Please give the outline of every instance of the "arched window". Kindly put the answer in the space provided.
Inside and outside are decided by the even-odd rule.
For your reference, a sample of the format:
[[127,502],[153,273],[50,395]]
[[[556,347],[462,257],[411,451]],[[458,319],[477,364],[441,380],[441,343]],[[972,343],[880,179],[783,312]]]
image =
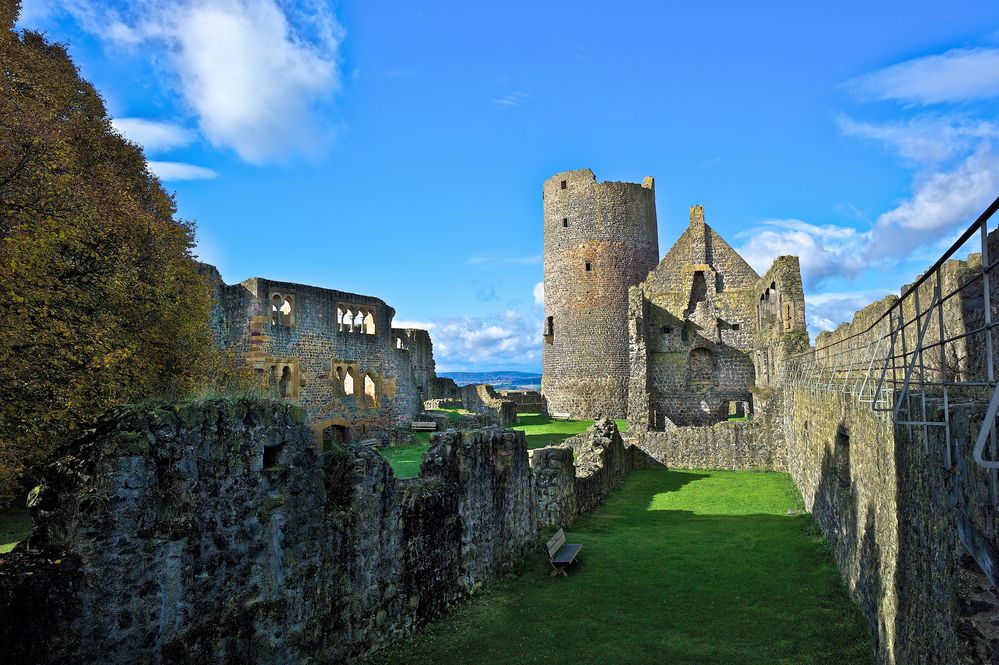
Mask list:
[[355,380],[352,368],[347,368],[344,373],[343,384],[344,395],[354,395],[354,388]]
[[364,380],[364,396],[365,406],[369,408],[374,408],[378,406],[376,384],[370,373],[365,373]]
[[363,331],[367,334],[372,335],[376,334],[375,325],[375,320],[373,312],[369,310],[366,313],[363,320]]
[[712,383],[714,379],[714,366],[713,355],[710,350],[703,348],[694,348],[689,355],[689,379],[690,383]]
[[292,296],[284,295],[275,292],[271,297],[270,301],[271,325],[278,327],[284,327],[291,326],[294,322],[294,301]]

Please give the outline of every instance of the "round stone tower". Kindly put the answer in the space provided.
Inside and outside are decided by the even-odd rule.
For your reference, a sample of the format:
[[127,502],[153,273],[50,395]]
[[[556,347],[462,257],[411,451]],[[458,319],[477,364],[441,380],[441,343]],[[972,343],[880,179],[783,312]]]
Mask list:
[[659,254],[653,178],[647,176],[642,183],[598,182],[591,169],[582,169],[555,174],[543,184],[544,232],[544,303],[545,307],[542,390],[551,414],[567,414],[573,418],[626,417],[629,364],[628,317],[628,287],[641,282],[658,263]]

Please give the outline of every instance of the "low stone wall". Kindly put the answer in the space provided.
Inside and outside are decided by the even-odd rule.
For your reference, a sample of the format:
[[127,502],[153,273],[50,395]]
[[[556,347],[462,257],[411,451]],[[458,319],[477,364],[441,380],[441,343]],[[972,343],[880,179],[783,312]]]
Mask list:
[[475,384],[460,387],[460,398],[466,410],[489,415],[493,418],[496,425],[503,426],[517,423],[517,412],[514,403],[500,398],[492,387],[486,384]]
[[501,398],[506,400],[511,401],[515,404],[516,413],[536,413],[547,415],[548,413],[546,401],[539,391],[527,390],[502,390],[497,392]]
[[667,467],[744,470],[787,470],[786,448],[782,440],[776,442],[764,425],[754,421],[742,422],[723,422],[710,426],[675,426],[665,431],[636,432],[629,435],[638,447],[654,461]]
[[463,408],[463,404],[460,399],[450,398],[446,398],[442,399],[435,399],[425,400],[423,405],[425,410],[448,409]]
[[395,480],[388,463],[373,450],[358,447],[317,452],[299,408],[279,403],[210,401],[201,404],[125,410],[106,420],[69,455],[51,466],[32,507],[35,527],[30,539],[0,560],[0,635],[6,661],[31,663],[238,662],[347,662],[443,613],[537,543],[538,531],[525,440],[521,433],[494,429],[436,434],[418,479]]
[[624,443],[614,421],[609,419],[600,419],[586,432],[571,438],[558,445],[529,451],[536,505],[535,513],[544,527],[563,527],[571,525],[578,516],[594,511],[612,490],[620,484],[633,468],[634,448]]

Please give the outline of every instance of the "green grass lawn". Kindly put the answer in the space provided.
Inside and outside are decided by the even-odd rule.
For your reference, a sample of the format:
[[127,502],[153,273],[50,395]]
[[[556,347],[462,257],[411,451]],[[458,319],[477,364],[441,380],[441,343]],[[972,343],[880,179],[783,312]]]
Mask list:
[[27,509],[23,507],[12,507],[0,513],[0,555],[11,551],[16,544],[30,535],[32,525],[30,515]]
[[567,540],[584,544],[579,559],[567,578],[552,578],[541,547],[524,561],[517,574],[497,581],[469,603],[410,637],[373,656],[371,663],[443,664],[451,663],[608,663],[829,664],[873,664],[871,641],[860,612],[849,599],[828,550],[809,514],[788,515],[787,510],[802,508],[801,497],[786,474],[749,472],[648,470],[633,473],[596,513],[578,521]]
[[[570,437],[585,431],[593,424],[593,420],[558,420],[539,414],[520,414],[519,423],[511,428],[524,432],[528,449],[538,448],[556,444]],[[429,432],[417,432],[413,434],[420,443],[400,446],[383,447],[378,450],[390,462],[397,477],[412,477],[418,475],[422,454],[429,448]],[[627,424],[625,420],[617,420],[616,422],[620,431],[625,431]],[[460,410],[447,410],[456,412]]]

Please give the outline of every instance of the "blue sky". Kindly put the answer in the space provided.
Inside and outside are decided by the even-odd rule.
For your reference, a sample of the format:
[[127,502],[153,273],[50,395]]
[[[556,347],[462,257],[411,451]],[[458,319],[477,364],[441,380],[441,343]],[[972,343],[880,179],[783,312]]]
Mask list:
[[589,167],[604,181],[655,177],[662,255],[686,226],[689,204],[704,204],[707,221],[762,272],[777,253],[801,255],[812,333],[845,320],[855,309],[913,279],[999,192],[999,2],[692,2],[648,3],[564,2],[440,3],[261,0],[25,0],[21,23],[66,44],[85,77],[99,88],[120,131],[144,146],[152,167],[176,194],[179,214],[198,223],[199,253],[233,283],[255,275],[375,295],[397,308],[397,320],[430,327],[442,370],[540,368],[541,182],[556,171]]

